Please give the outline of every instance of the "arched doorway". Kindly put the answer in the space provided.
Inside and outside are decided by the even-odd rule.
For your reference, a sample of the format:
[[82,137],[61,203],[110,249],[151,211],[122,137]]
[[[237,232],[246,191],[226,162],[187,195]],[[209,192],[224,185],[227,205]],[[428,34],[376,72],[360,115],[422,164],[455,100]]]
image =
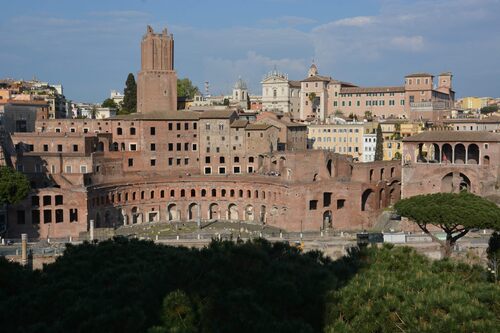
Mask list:
[[200,206],[196,203],[191,203],[188,208],[188,218],[190,221],[195,220],[196,220],[199,218]]
[[261,204],[260,215],[259,222],[263,224],[265,224],[267,221],[267,217],[266,206],[262,205]]
[[167,208],[167,213],[168,221],[172,221],[179,220],[179,216],[176,204],[174,203],[170,204],[169,204]]
[[235,221],[239,219],[238,209],[236,204],[230,204],[228,207],[228,220],[230,220]]
[[332,222],[332,211],[330,210],[328,210],[323,213],[323,230],[332,228],[333,223]]
[[379,193],[379,208],[381,209],[385,207],[386,200],[385,195],[385,189],[382,188]]
[[458,175],[460,176],[459,191],[465,191],[470,192],[471,190],[471,182],[470,180],[465,174],[461,173]]
[[333,160],[329,159],[326,166],[327,168],[328,173],[331,178],[332,175],[332,161]]
[[442,147],[442,163],[452,163],[453,161],[453,150],[450,144],[444,144]]
[[441,192],[448,193],[454,192],[453,191],[453,173],[448,173],[442,178],[441,183]]
[[475,144],[470,144],[467,148],[467,164],[479,164],[479,147]]
[[252,205],[247,205],[245,209],[245,220],[248,221],[253,221],[254,219],[254,209]]
[[455,154],[454,163],[457,164],[464,164],[466,159],[466,155],[465,146],[462,144],[459,144],[455,145]]
[[364,211],[368,211],[375,210],[376,206],[376,199],[375,197],[376,195],[372,189],[368,189],[363,192],[362,197],[361,210]]
[[211,203],[209,207],[209,219],[219,219],[220,217],[219,211],[219,207],[217,203]]

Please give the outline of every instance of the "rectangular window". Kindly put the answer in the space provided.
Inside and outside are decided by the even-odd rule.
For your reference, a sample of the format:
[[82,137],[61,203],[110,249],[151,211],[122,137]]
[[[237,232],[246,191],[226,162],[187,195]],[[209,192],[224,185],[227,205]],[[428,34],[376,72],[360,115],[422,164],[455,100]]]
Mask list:
[[25,224],[25,211],[23,210],[17,210],[17,224]]
[[47,209],[43,211],[44,219],[43,218],[44,223],[51,223],[52,221],[52,211],[49,209]]
[[39,205],[39,196],[32,196],[31,199],[31,203],[32,207],[38,207]]
[[176,164],[177,166],[181,165],[181,159],[179,158],[176,159]]
[[317,208],[318,200],[310,200],[309,203],[309,210],[316,210]]
[[226,172],[226,168],[224,167],[219,167],[219,174],[225,174]]
[[85,165],[81,165],[80,168],[80,173],[85,173],[83,174],[87,173],[87,166]]
[[68,165],[67,164],[65,171],[67,173],[72,173],[72,166]]
[[53,198],[49,195],[45,195],[44,197],[43,195],[43,205],[46,206],[51,205],[51,198]]
[[172,123],[168,123],[168,130],[173,130],[173,124]]
[[132,151],[136,151],[137,149],[137,145],[135,144],[130,144],[129,148],[131,152]]
[[63,146],[60,144],[57,145],[57,150],[58,152],[62,152],[63,150]]
[[155,127],[150,127],[150,135],[153,136],[156,134],[156,130]]
[[197,151],[197,144],[193,143],[192,146],[192,151]]
[[57,223],[61,223],[65,220],[64,219],[63,209],[56,209],[55,214],[55,222]]
[[205,159],[205,163],[209,164],[210,162],[211,164],[211,160],[210,156],[206,156]]
[[234,168],[233,166],[233,173],[238,174],[241,172],[240,168],[239,166],[235,166]]
[[185,130],[189,130],[189,123],[184,123],[184,128]]
[[254,169],[253,166],[249,166],[248,169],[248,173],[253,173]]
[[44,144],[43,146],[43,150],[44,152],[48,152],[49,148],[48,144]]
[[129,158],[128,161],[128,166],[131,167],[134,165],[134,161],[133,158]]
[[181,130],[181,123],[177,123],[176,126],[176,128],[178,131]]
[[156,166],[156,159],[151,159],[150,162],[150,166]]
[[78,146],[79,145],[75,144],[73,146],[73,152],[78,152]]
[[184,158],[184,165],[188,165],[189,163],[189,158]]
[[152,151],[156,151],[156,144],[155,143],[151,143],[150,146],[150,150]]
[[171,166],[173,165],[173,158],[168,158],[168,165]]
[[211,167],[205,167],[204,169],[204,173],[207,174],[211,174]]
[[173,151],[173,143],[168,143],[168,151]]
[[31,218],[32,224],[39,224],[40,222],[40,211],[38,210],[32,210],[31,214]]
[[184,143],[184,149],[185,151],[189,151],[189,143]]
[[70,222],[77,222],[78,220],[78,209],[74,208],[76,209],[70,209],[69,212],[69,216]]
[[61,195],[56,195],[55,198],[55,205],[63,205],[63,196]]
[[176,151],[181,151],[182,149],[182,144],[181,143],[177,143],[176,146]]

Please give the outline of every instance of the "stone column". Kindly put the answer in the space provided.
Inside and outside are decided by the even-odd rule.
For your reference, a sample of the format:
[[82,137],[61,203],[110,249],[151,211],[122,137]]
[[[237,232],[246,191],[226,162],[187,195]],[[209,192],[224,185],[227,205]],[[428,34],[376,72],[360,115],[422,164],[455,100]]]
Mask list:
[[26,233],[22,233],[24,234],[21,234],[21,262],[23,266],[26,266],[27,262],[27,240],[28,238]]
[[94,239],[94,220],[91,219],[89,223],[89,240],[92,242]]

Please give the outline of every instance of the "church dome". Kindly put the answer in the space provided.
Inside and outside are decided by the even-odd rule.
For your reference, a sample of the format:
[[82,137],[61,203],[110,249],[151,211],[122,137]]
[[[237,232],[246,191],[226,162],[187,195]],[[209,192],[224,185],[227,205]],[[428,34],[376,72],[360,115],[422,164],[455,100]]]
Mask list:
[[247,89],[247,84],[246,86],[245,80],[244,82],[241,78],[241,76],[236,82],[234,86],[234,89],[245,90]]

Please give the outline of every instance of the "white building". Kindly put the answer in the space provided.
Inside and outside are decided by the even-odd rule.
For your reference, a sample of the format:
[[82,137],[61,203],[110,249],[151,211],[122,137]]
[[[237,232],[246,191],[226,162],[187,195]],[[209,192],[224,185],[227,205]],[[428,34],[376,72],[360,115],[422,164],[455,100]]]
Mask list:
[[362,162],[373,162],[375,157],[376,143],[377,142],[376,133],[372,133],[368,134],[364,134],[363,137],[363,147]]
[[300,107],[300,82],[289,80],[287,75],[279,72],[275,69],[265,76],[261,82],[262,86],[262,110],[286,114],[293,119],[299,119]]
[[115,90],[111,90],[110,97],[116,104],[120,106],[123,102],[124,98],[124,94],[121,93]]

